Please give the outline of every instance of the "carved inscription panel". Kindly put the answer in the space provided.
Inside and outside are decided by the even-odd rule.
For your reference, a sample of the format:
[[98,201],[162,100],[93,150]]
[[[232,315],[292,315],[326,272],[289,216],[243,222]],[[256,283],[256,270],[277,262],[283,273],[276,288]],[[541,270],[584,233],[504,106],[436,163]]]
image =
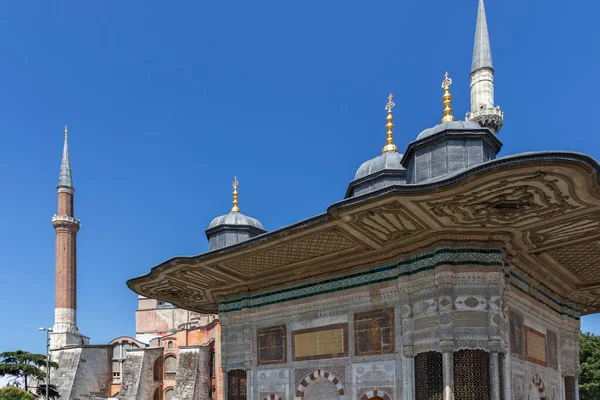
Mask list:
[[526,326],[525,329],[525,334],[526,338],[525,342],[526,346],[526,357],[527,361],[546,367],[547,363],[546,336],[542,333],[538,331]]
[[348,353],[348,329],[347,324],[337,324],[324,327],[305,329],[292,332],[292,339],[293,357],[294,361],[310,360],[341,357],[347,357]]

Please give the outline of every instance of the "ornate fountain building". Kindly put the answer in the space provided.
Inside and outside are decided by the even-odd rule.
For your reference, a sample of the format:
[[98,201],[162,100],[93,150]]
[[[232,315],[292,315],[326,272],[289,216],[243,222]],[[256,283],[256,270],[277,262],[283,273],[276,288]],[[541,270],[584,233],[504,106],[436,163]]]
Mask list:
[[[497,157],[502,145],[498,134],[505,116],[494,103],[493,68],[483,0],[480,0],[471,81],[471,110],[465,121],[456,121],[452,114],[451,79],[443,80],[443,123],[422,131],[401,155],[393,141],[393,98],[387,104],[387,140],[381,154],[360,166],[343,199],[329,206],[323,214],[268,233],[258,221],[240,213],[235,189],[233,211],[214,220],[207,231],[211,251],[192,257],[176,257],[157,265],[147,275],[128,281],[129,287],[139,294],[201,313],[218,313],[221,324],[221,368],[224,376],[226,399],[338,400],[425,399],[551,399],[577,400],[579,317],[600,311],[600,165],[588,155],[566,152],[540,152]],[[207,394],[200,389],[198,399]]]

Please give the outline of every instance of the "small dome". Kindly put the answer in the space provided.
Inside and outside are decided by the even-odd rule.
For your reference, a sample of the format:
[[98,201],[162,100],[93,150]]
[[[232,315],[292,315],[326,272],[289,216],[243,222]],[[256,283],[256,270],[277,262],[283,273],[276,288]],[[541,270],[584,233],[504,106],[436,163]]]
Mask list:
[[483,128],[478,124],[471,120],[467,121],[452,121],[436,125],[434,127],[423,130],[418,136],[416,140],[420,140],[434,135],[443,131],[450,130],[481,130],[487,128]]
[[367,161],[362,164],[357,171],[354,180],[356,180],[375,173],[384,170],[405,170],[401,163],[402,157],[403,155],[395,151],[388,151],[373,159]]
[[208,230],[222,225],[227,225],[250,226],[261,230],[265,230],[263,226],[257,219],[244,215],[239,212],[231,212],[225,215],[214,218],[210,224]]

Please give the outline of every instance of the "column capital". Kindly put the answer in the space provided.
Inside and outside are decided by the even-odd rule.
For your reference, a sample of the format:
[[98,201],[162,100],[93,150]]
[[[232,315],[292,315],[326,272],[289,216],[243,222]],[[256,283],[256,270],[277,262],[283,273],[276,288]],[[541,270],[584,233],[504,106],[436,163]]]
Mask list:
[[499,353],[503,352],[502,351],[503,345],[502,347],[502,342],[497,340],[493,340],[488,342],[488,347],[490,351],[490,352]]
[[455,342],[452,340],[444,340],[440,341],[440,346],[442,353],[453,353],[455,348]]
[[403,345],[403,354],[405,358],[414,358],[414,347],[411,343],[411,345],[405,345],[407,344]]

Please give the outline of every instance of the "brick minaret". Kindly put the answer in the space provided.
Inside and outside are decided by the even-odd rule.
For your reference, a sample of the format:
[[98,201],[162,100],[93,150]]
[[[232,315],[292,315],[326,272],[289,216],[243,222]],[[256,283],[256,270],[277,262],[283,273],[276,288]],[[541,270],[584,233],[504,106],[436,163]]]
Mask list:
[[68,145],[68,135],[67,128],[65,125],[64,138],[64,144],[60,174],[58,185],[58,213],[52,217],[52,223],[56,233],[56,280],[55,321],[51,341],[51,349],[59,349],[67,346],[87,344],[88,339],[80,334],[76,325],[76,297],[77,289],[76,272],[77,268],[76,257],[76,238],[80,225],[80,221],[74,217],[74,188],[72,179]]

